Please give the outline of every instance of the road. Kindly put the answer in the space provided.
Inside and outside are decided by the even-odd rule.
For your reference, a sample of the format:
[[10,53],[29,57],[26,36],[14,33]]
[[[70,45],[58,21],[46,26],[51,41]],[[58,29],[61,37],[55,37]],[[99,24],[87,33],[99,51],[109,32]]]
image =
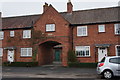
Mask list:
[[[61,78],[5,78],[1,80],[105,80],[107,79],[102,79],[90,78],[74,78],[76,79],[70,78],[65,78],[67,79]],[[120,80],[120,77],[115,77],[117,78],[109,79],[112,80]]]
[[3,78],[96,78],[96,69],[92,68],[94,69],[90,68],[91,69],[87,68],[68,68],[52,66],[47,66],[43,67],[3,67]]
[[63,79],[57,78],[5,78],[1,80],[106,80],[104,79],[100,79],[88,78],[82,78],[76,79],[66,78],[68,79],[61,78]]
[[[98,79],[96,72],[96,69],[94,68],[68,68],[57,66],[45,66],[41,67],[3,67],[3,79],[1,80],[106,80],[104,79]],[[114,78],[113,80],[120,80],[120,76],[119,79],[118,78]]]

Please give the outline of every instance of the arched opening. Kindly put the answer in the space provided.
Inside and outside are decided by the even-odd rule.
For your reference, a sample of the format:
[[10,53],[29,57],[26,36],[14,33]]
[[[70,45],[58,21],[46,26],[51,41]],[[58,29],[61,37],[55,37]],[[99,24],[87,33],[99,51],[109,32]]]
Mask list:
[[38,57],[39,66],[40,65],[53,64],[51,63],[56,62],[60,64],[62,61],[62,44],[58,42],[54,41],[47,41],[45,42],[40,44],[39,47],[39,51],[38,55],[39,59]]

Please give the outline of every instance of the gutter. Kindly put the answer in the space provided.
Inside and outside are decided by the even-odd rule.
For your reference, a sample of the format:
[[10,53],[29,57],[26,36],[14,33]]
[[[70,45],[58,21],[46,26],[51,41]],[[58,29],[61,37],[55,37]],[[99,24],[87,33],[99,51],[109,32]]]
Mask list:
[[112,21],[110,22],[99,22],[91,23],[87,23],[75,24],[70,24],[71,27],[73,27],[85,25],[89,25],[100,24],[107,24],[116,23],[120,23],[120,21]]
[[14,30],[25,29],[30,29],[34,27],[32,25],[31,27],[27,27],[17,28],[13,28],[1,29],[0,30],[0,31],[4,30],[2,31],[7,30]]

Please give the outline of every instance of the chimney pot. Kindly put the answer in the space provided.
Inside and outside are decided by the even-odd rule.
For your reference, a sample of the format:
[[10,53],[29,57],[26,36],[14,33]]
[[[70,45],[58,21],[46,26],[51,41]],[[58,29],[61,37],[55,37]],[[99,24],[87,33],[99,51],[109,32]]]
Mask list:
[[48,6],[48,5],[45,1],[45,4],[43,6],[43,12],[45,12],[47,10]]
[[73,9],[73,4],[72,6],[71,0],[69,0],[67,4],[67,11],[68,13],[72,13]]

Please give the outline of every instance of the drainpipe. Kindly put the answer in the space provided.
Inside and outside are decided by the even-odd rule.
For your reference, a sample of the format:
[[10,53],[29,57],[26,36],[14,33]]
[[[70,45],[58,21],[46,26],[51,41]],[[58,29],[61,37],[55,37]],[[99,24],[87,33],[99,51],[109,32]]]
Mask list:
[[73,35],[73,31],[74,27],[73,26],[72,27],[70,23],[69,27],[70,25],[70,38],[71,48],[73,51],[74,48],[74,46],[73,37],[74,39]]
[[72,49],[73,51],[74,47],[73,37],[74,39],[73,34],[73,28],[75,27],[71,27],[72,29],[72,38],[71,36],[72,40],[71,38],[72,42],[71,40],[72,44]]

